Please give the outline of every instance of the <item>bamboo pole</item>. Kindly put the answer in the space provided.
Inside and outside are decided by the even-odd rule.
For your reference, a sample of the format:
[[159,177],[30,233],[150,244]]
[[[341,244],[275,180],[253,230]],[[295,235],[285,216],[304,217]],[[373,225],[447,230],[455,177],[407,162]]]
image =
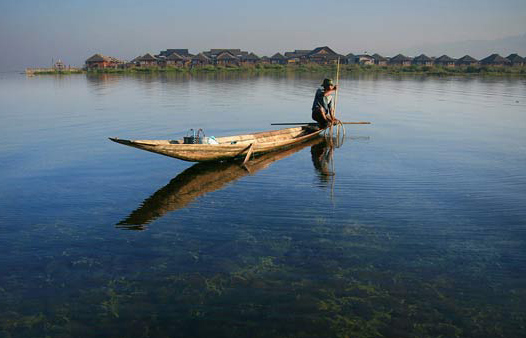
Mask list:
[[334,117],[336,117],[336,112],[338,95],[339,91],[339,79],[340,63],[340,59],[338,56],[337,62],[337,66],[336,81],[336,85],[337,89],[335,94],[334,111]]
[[[271,125],[311,125],[313,126],[318,125],[317,123],[309,122],[294,122],[290,123],[271,123]],[[371,124],[371,122],[341,122],[341,124],[358,125],[362,125]]]
[[[339,88],[339,75],[340,63],[340,59],[338,56],[337,62],[336,81],[336,91],[334,99],[334,112],[333,116],[336,120],[337,103]],[[332,123],[330,124],[328,133],[332,138],[333,132],[333,125]],[[336,129],[337,136],[339,133],[339,129],[340,125],[336,125],[337,131]]]

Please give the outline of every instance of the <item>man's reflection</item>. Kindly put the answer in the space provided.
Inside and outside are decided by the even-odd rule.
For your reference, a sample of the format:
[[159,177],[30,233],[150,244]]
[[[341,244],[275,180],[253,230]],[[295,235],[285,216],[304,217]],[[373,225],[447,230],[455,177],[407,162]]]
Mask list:
[[334,175],[334,171],[332,167],[332,163],[334,147],[332,140],[325,139],[319,143],[312,146],[311,149],[312,162],[318,174],[319,179],[324,185],[330,182],[332,177]]

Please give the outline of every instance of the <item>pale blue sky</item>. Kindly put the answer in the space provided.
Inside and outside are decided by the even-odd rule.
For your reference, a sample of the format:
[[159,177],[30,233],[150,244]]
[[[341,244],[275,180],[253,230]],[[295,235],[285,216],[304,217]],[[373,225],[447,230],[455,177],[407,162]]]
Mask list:
[[0,0],[0,70],[21,69],[30,66],[44,66],[50,64],[52,58],[61,58],[66,64],[81,65],[86,58],[97,52],[125,59],[149,52],[156,53],[165,48],[187,48],[194,53],[213,48],[239,48],[254,52],[261,56],[297,49],[309,49],[326,45],[343,54],[351,53],[376,52],[388,56],[417,49],[421,46],[471,40],[491,40],[526,34],[526,0],[520,0],[463,0],[418,1],[410,0],[388,1],[321,1],[295,0],[281,1],[271,0],[252,2],[237,0],[215,1],[125,1],[121,0],[103,1],[56,0],[46,1],[22,0],[14,1]]

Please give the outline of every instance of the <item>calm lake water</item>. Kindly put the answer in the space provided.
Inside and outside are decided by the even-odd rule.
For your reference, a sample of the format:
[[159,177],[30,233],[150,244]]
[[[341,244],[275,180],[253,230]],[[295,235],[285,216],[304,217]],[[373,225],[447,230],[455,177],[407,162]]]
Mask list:
[[254,159],[249,172],[231,163],[196,165],[112,143],[106,138],[172,139],[184,136],[189,128],[203,128],[209,137],[272,129],[271,122],[309,122],[313,96],[324,75],[184,75],[27,77],[0,73],[0,337],[62,337],[77,336],[160,337],[520,337],[526,331],[526,80],[513,78],[445,78],[350,76],[340,81],[339,116],[344,121],[372,121],[371,125],[347,126],[343,144],[325,141]]

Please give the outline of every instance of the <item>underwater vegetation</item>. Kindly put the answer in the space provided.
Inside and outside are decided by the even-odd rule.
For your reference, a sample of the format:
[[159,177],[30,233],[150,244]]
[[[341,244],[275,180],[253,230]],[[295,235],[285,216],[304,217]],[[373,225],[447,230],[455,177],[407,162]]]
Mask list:
[[[130,256],[128,250],[112,255],[107,243],[101,240],[99,250],[83,250],[81,240],[69,237],[66,225],[55,227],[65,240],[74,242],[55,256],[42,257],[29,267],[5,270],[0,279],[0,336],[5,337],[131,336],[136,337],[193,336],[210,337],[480,337],[518,337],[525,331],[525,285],[510,285],[490,277],[495,260],[491,253],[481,254],[473,247],[479,258],[461,261],[454,250],[415,241],[407,248],[407,234],[392,229],[350,221],[337,224],[320,215],[307,226],[300,224],[226,224],[222,230],[209,227],[201,228],[208,236],[196,237],[188,225],[176,224],[155,236],[161,243],[153,249],[130,242],[138,253]],[[58,246],[67,244],[61,240]]]

